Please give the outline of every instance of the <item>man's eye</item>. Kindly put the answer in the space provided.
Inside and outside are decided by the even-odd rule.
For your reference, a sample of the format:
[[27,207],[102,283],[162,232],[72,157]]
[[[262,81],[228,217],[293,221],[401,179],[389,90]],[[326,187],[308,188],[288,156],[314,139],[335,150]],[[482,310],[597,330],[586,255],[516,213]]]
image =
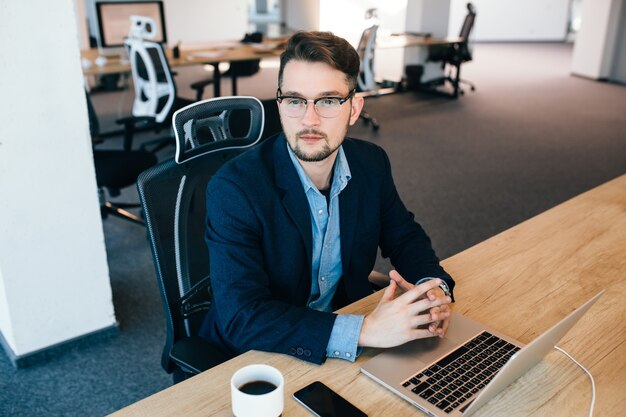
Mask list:
[[338,100],[334,98],[323,98],[318,101],[319,106],[320,105],[326,107],[333,107],[337,105],[338,104]]
[[287,105],[297,107],[301,106],[304,102],[304,100],[303,99],[295,98],[288,98],[285,100]]

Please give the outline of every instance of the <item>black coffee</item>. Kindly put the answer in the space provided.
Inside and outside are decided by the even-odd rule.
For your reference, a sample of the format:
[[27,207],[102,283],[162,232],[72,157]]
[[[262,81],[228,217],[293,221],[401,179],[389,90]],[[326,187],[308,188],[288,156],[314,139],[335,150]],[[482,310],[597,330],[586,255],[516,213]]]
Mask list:
[[276,389],[276,385],[266,381],[253,381],[246,383],[239,388],[240,391],[248,394],[255,395],[261,395],[269,393]]

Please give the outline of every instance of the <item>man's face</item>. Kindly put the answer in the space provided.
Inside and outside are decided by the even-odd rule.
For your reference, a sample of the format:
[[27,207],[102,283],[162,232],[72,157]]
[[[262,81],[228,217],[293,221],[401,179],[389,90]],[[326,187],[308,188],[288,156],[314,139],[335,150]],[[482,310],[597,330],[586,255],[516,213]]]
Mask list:
[[[348,127],[354,124],[358,119],[363,103],[363,98],[353,98],[342,104],[339,114],[333,118],[325,118],[318,115],[312,102],[308,103],[305,114],[300,117],[290,117],[285,115],[284,111],[280,110],[282,127],[290,147],[299,160],[307,162],[322,161],[335,154],[345,137]],[[299,61],[292,60],[284,67],[281,89],[281,95],[298,97],[311,100],[323,97],[345,97],[351,92],[346,79],[345,74],[324,63]]]

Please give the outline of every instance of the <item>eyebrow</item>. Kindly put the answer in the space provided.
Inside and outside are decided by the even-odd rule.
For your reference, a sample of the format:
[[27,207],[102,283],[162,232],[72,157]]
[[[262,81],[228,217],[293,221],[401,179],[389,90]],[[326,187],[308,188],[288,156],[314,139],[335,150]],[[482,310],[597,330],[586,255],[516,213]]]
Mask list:
[[[332,91],[326,91],[322,92],[316,96],[316,98],[329,97],[342,97],[342,95],[339,91],[335,90],[330,90]],[[282,92],[281,90],[283,96],[293,96],[305,98],[303,97],[305,96],[296,91],[286,91]]]

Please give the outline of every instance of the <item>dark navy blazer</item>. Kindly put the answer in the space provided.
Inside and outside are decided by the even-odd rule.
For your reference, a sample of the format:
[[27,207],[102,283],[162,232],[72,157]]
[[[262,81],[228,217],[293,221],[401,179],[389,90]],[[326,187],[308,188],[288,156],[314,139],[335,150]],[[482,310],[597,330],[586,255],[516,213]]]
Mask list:
[[[233,356],[252,349],[283,353],[319,364],[325,360],[326,348],[336,315],[317,311],[306,307],[311,288],[312,229],[309,206],[300,180],[287,151],[286,139],[281,133],[224,165],[207,185],[207,226],[206,237],[211,263],[210,271],[214,302],[200,330],[200,335],[225,352]],[[346,138],[342,145],[353,177],[339,196],[343,276],[333,300],[333,307],[338,308],[373,293],[367,277],[374,267],[379,245],[383,257],[389,257],[393,266],[411,283],[428,276],[441,277],[452,290],[455,283],[439,264],[428,237],[399,198],[392,177],[389,159],[383,149],[369,142]]]

